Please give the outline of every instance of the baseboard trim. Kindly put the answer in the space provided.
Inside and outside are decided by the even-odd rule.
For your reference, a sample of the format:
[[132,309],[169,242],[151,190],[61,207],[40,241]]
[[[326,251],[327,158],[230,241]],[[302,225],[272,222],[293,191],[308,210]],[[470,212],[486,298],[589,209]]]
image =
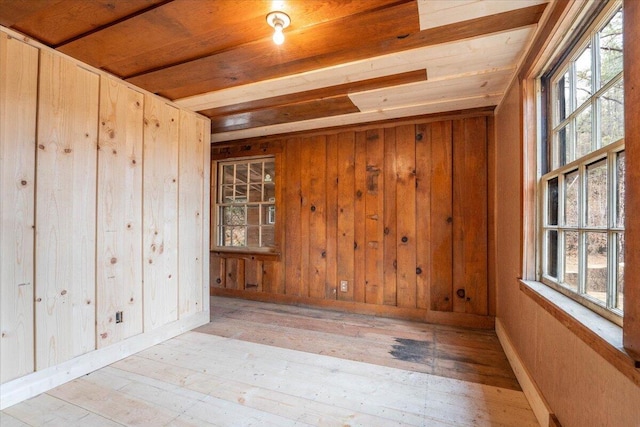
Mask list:
[[176,321],[154,330],[127,339],[123,341],[104,348],[98,349],[52,367],[32,373],[0,385],[0,411],[13,405],[108,365],[195,328],[210,322],[210,311],[195,314],[187,318]]
[[[541,427],[546,427],[559,426],[557,419],[541,393],[526,367],[523,363],[505,330],[500,318],[495,318],[495,328],[497,336],[519,383]],[[550,422],[555,419],[555,424]]]

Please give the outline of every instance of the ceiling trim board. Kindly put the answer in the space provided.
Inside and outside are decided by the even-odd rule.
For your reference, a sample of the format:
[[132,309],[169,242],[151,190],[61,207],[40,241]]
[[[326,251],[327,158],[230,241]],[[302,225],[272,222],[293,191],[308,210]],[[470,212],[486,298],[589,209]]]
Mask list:
[[497,105],[504,93],[495,93],[481,96],[451,100],[444,102],[429,103],[392,109],[348,114],[339,116],[319,118],[300,122],[281,124],[250,129],[212,134],[212,142],[228,141],[279,134],[348,125],[372,122],[391,119],[467,109],[493,106]]
[[394,87],[427,80],[427,74],[426,70],[423,69],[404,73],[396,74],[370,79],[358,81],[301,92],[274,97],[258,99],[251,101],[203,110],[197,110],[202,114],[211,117],[225,116],[232,113],[237,114],[248,111],[269,108],[273,108],[330,98],[336,96],[346,95],[355,92],[359,92],[389,87]]

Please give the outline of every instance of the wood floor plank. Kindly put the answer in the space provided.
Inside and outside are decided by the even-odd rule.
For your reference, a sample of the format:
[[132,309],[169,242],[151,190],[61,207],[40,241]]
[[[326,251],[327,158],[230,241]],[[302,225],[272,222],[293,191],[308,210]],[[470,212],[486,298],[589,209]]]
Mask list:
[[157,425],[179,426],[536,426],[536,419],[522,392],[512,382],[513,372],[504,368],[504,357],[494,333],[366,316],[216,297],[212,299],[212,322],[197,330],[185,333],[8,409],[2,415],[2,426],[44,425],[85,426]]
[[197,331],[264,344],[327,355],[363,362],[433,374],[516,390],[520,388],[494,332],[486,330],[475,330],[340,312],[262,303],[237,299],[214,297],[211,323],[200,327]]

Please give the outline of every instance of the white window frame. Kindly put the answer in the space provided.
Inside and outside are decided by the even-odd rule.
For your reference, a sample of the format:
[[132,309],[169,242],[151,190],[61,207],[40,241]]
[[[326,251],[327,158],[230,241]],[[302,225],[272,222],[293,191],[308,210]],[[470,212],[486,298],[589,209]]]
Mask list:
[[[229,159],[215,162],[216,179],[216,186],[214,210],[215,221],[213,225],[215,229],[214,238],[215,250],[248,251],[271,251],[276,245],[276,223],[275,219],[276,199],[276,189],[275,164],[276,160],[274,155],[267,155]],[[258,207],[258,221],[250,224],[245,210],[245,220],[243,225],[238,225],[238,228],[245,227],[245,234],[248,227],[257,227],[258,235],[258,246],[248,246],[246,237],[244,245],[231,245],[225,243],[225,237],[222,211],[224,207]],[[247,198],[249,197],[250,185],[260,184],[262,196],[259,201],[246,200],[237,202],[228,202],[223,199],[225,186],[234,185],[246,185]],[[246,165],[249,177],[251,164],[262,164],[262,174],[261,181],[237,184],[235,173],[237,165]],[[234,184],[226,184],[224,180],[224,166],[234,166]],[[273,163],[273,173],[268,178],[265,173],[265,163]],[[265,197],[265,185],[273,185],[273,197]],[[264,232],[268,228],[273,236],[271,243],[264,241]]]
[[[538,257],[540,281],[582,304],[611,321],[622,326],[623,314],[622,310],[616,307],[617,297],[617,240],[619,235],[624,233],[624,227],[617,227],[615,215],[617,199],[616,162],[618,154],[625,150],[624,135],[618,140],[605,146],[600,146],[600,114],[598,102],[600,96],[623,79],[622,71],[599,89],[598,76],[593,71],[599,66],[598,61],[599,48],[595,35],[603,28],[622,6],[621,1],[613,1],[604,8],[584,32],[582,37],[575,43],[559,66],[548,66],[544,72],[554,67],[555,71],[549,79],[547,89],[551,91],[547,114],[542,117],[549,129],[547,147],[540,146],[541,158],[548,155],[549,171],[538,179],[538,246],[541,250]],[[571,105],[570,112],[564,120],[556,120],[557,114],[555,93],[558,81],[568,71],[572,74],[570,103],[575,104],[576,84],[576,73],[573,64],[588,44],[591,44],[592,95],[581,105]],[[559,165],[558,148],[554,142],[557,131],[571,122],[590,106],[592,110],[592,151],[581,158],[575,159],[564,165]],[[589,227],[586,223],[586,175],[588,166],[602,160],[607,159],[607,195],[608,211],[606,227]],[[607,233],[607,294],[605,303],[587,294],[586,273],[587,273],[586,236],[589,232]],[[577,292],[564,284],[565,272],[564,236],[566,232],[578,232],[579,245],[578,260],[578,281]],[[575,171],[578,171],[578,226],[566,226],[564,219],[564,176]],[[547,224],[549,195],[548,183],[557,177],[558,181],[557,225]],[[548,270],[549,248],[547,233],[554,230],[557,232],[557,265],[556,278],[546,274]],[[571,125],[569,128],[575,136],[576,131]],[[557,53],[565,53],[566,49]],[[578,144],[572,143],[572,147]]]

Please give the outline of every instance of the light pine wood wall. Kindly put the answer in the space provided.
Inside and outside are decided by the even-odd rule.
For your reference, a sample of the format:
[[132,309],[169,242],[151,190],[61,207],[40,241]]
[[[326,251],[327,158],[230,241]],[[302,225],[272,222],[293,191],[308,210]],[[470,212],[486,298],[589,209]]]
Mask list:
[[35,155],[38,61],[38,49],[6,37],[0,32],[0,252],[0,358],[0,383],[31,372],[34,368],[34,270],[33,262],[34,240]]
[[[208,213],[210,120],[179,108],[166,101],[41,46],[29,44],[0,31],[0,153],[2,201],[0,313],[3,401],[5,405],[5,392],[28,397],[30,372],[41,388],[63,379],[56,369],[78,360],[87,370],[119,355],[109,347],[134,349],[155,342],[180,328],[179,319],[190,325],[208,312],[208,223],[202,219]],[[122,323],[116,323],[116,312],[122,312]]]
[[[249,140],[227,146],[214,146],[214,160],[263,153],[275,153],[278,171],[276,182],[283,192],[277,202],[279,239],[277,255],[251,254],[239,255],[214,248],[212,255],[212,293],[286,302],[302,302],[330,307],[481,326],[490,324],[487,232],[489,227],[487,170],[488,130],[493,118],[484,114],[451,120],[416,121],[395,126],[361,129],[269,140]],[[342,292],[339,286],[341,280],[348,280],[348,291]]]

